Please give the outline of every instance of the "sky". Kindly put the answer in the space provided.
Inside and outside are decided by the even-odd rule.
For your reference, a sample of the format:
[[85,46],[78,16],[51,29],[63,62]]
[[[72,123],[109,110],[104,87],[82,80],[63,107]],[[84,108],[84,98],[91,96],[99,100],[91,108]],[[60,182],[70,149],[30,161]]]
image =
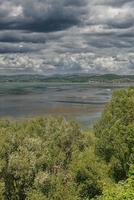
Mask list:
[[93,73],[102,74],[106,73],[127,74],[134,74],[134,0],[0,0],[0,74],[14,74],[35,73],[47,75],[58,74]]

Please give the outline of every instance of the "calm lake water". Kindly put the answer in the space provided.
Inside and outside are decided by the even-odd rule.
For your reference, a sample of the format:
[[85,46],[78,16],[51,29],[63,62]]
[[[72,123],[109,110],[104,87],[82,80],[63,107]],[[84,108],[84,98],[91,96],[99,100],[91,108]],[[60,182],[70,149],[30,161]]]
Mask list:
[[63,116],[67,118],[71,118],[76,120],[84,126],[90,126],[100,117],[102,109],[106,103],[110,100],[112,92],[116,87],[112,88],[108,87],[94,87],[88,84],[80,84],[46,83],[0,83],[0,117],[19,118],[30,118],[36,116],[43,116],[48,115],[59,116]]

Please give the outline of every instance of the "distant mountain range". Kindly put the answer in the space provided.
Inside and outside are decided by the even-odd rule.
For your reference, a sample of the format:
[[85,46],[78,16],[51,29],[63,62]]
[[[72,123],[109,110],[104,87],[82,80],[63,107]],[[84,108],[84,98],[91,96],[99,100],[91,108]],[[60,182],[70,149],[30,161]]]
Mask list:
[[108,74],[101,75],[95,74],[83,74],[65,75],[60,75],[48,76],[36,74],[22,74],[20,75],[0,75],[0,82],[56,82],[73,83],[84,83],[93,82],[91,83],[98,82],[107,82],[111,83],[113,82],[117,83],[130,82],[134,82],[134,75],[126,75]]

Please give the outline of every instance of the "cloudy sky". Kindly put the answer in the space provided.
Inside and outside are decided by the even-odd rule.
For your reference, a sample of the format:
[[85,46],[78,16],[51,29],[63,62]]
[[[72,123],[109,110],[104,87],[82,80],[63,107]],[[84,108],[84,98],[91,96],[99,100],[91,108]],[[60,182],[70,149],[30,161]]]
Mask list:
[[0,0],[0,74],[29,73],[53,74],[74,73],[107,73],[130,74],[134,74],[134,0]]

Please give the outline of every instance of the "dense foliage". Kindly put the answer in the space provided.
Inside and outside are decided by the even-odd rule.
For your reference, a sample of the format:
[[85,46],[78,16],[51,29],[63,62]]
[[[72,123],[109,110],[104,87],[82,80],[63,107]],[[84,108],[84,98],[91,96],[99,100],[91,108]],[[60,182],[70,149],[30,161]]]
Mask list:
[[59,119],[51,118],[39,118],[22,122],[0,121],[0,172],[0,185],[1,195],[3,195],[3,199],[39,199],[72,200],[89,197],[89,198],[101,193],[102,189],[102,185],[100,182],[103,173],[101,172],[100,161],[94,156],[93,151],[88,148],[95,140],[87,133],[83,134],[76,122],[68,122],[64,119],[58,118]]
[[124,179],[128,176],[129,166],[130,164],[134,162],[134,89],[131,88],[127,90],[122,90],[116,91],[114,92],[113,97],[111,101],[107,106],[104,111],[101,118],[95,127],[95,133],[98,138],[98,141],[96,145],[96,150],[99,155],[109,164],[110,168],[111,174],[116,181],[118,181]]
[[133,200],[134,198],[134,166],[131,166],[129,174],[129,178],[126,181],[122,182],[117,183],[119,184],[111,185],[105,189],[102,196],[97,199],[100,200]]
[[93,131],[82,131],[78,124],[73,121],[67,121],[62,118],[54,118],[50,117],[33,119],[25,121],[0,120],[0,200],[88,200],[92,199],[105,200],[134,200],[134,124],[134,89],[131,88],[127,90],[121,90],[114,93],[111,101],[107,106],[104,111],[101,118],[95,126],[94,135]]

